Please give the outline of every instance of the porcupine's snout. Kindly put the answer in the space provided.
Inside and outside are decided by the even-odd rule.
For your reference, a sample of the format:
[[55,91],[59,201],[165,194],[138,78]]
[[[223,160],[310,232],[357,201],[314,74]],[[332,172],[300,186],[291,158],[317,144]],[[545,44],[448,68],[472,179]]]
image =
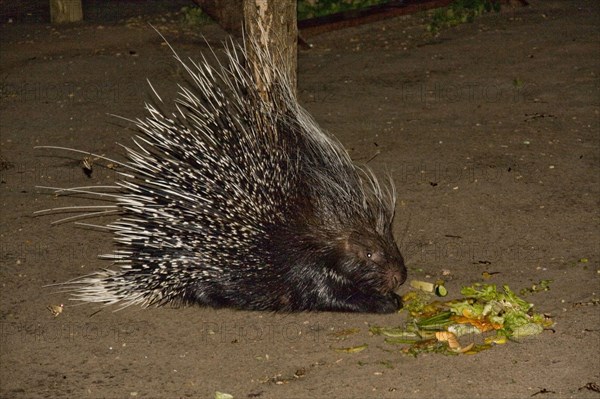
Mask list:
[[[402,284],[406,281],[407,276],[407,272],[403,257],[397,249],[394,253],[383,267],[383,285],[381,291],[384,293],[389,293],[397,291]],[[393,244],[395,248],[395,244]]]

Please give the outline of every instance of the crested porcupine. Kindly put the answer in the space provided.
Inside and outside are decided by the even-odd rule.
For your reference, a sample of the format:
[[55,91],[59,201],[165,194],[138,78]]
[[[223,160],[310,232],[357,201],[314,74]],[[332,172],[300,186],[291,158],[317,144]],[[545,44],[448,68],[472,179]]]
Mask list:
[[[384,313],[396,311],[402,304],[394,291],[407,279],[404,262],[392,235],[392,222],[396,198],[393,183],[382,187],[369,168],[356,165],[338,141],[322,131],[298,103],[278,59],[255,44],[253,49],[258,55],[262,80],[271,82],[264,93],[259,91],[246,60],[246,48],[226,46],[228,64],[212,68],[204,58],[200,63],[186,63],[174,52],[176,59],[190,75],[190,86],[180,85],[178,98],[174,101],[176,112],[166,113],[151,104],[146,104],[147,117],[134,121],[139,131],[132,148],[126,148],[127,162],[123,163],[112,196],[114,204],[100,208],[99,213],[119,213],[119,219],[105,226],[115,233],[116,249],[111,257],[119,267],[79,278],[64,284],[77,300],[126,306],[137,304],[148,306],[175,302],[258,310],[295,311],[310,310],[372,312]],[[86,187],[59,190],[64,193],[91,192]]]

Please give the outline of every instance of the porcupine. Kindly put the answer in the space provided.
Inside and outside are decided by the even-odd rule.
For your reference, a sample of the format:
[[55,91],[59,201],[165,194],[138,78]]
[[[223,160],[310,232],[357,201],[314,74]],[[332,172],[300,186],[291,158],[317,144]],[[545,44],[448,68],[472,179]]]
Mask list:
[[[114,202],[101,213],[117,212],[120,218],[107,226],[115,234],[116,248],[112,257],[119,268],[84,276],[64,284],[77,300],[97,303],[146,306],[179,303],[256,310],[292,311],[313,310],[387,313],[397,310],[402,304],[395,291],[406,279],[404,260],[393,238],[392,225],[396,196],[393,184],[382,186],[368,167],[355,164],[340,143],[321,129],[298,103],[278,58],[254,43],[260,66],[256,71],[271,82],[265,93],[260,91],[247,63],[247,48],[239,46],[226,46],[227,63],[213,67],[206,61],[185,63],[173,50],[175,58],[189,74],[190,86],[179,85],[179,94],[175,101],[176,112],[167,114],[152,104],[146,103],[147,117],[134,121],[138,129],[133,148],[125,147],[127,159],[114,187]],[[83,188],[72,188],[63,192],[86,192]],[[159,103],[164,102],[152,87]]]

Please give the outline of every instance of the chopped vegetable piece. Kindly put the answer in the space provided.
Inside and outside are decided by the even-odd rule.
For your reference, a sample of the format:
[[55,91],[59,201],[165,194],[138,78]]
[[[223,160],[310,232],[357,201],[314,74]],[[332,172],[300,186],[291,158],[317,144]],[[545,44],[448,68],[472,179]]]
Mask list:
[[357,353],[362,351],[368,347],[367,343],[362,345],[353,347],[341,348],[332,348],[334,351],[342,353]]
[[435,294],[440,297],[443,297],[447,295],[448,293],[447,289],[442,285],[441,284],[435,286]]
[[434,284],[429,282],[421,281],[417,280],[413,280],[410,282],[410,286],[416,289],[431,293],[434,292]]

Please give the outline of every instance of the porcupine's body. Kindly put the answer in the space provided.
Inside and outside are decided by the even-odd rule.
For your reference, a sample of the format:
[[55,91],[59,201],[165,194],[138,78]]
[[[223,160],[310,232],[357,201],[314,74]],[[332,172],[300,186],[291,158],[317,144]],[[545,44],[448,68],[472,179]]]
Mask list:
[[382,188],[369,170],[355,166],[341,145],[323,132],[296,102],[285,75],[272,56],[257,47],[262,69],[271,82],[266,92],[260,93],[245,63],[245,49],[228,50],[229,66],[213,69],[206,61],[189,67],[176,56],[192,77],[192,87],[180,89],[176,113],[167,115],[148,104],[149,116],[136,122],[140,132],[135,139],[136,147],[127,150],[128,161],[119,181],[116,205],[120,218],[108,226],[114,231],[117,246],[115,253],[117,269],[100,272],[74,280],[75,298],[88,302],[150,305],[177,302],[255,310],[321,310],[375,312],[393,312],[401,303],[394,291],[406,279],[406,269],[391,232],[395,200],[393,188]]

